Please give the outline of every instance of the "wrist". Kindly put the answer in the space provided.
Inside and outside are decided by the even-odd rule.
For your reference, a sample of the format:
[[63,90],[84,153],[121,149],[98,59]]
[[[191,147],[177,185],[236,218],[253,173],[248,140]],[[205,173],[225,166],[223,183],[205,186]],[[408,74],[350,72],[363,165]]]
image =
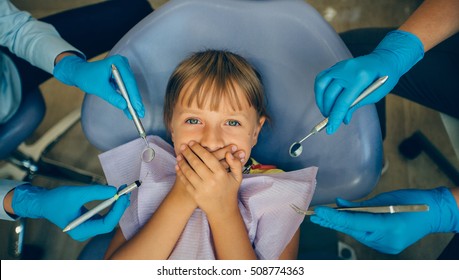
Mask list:
[[206,214],[210,224],[219,223],[225,223],[231,221],[237,220],[242,218],[239,208],[236,203],[235,207],[226,208],[228,207],[223,207],[221,208],[217,211],[211,211],[213,212],[207,211]]
[[56,56],[55,60],[54,61],[54,66],[56,66],[64,57],[71,56],[75,56],[80,57],[77,52],[65,51],[67,52],[63,52]]
[[194,211],[198,206],[194,200],[190,195],[183,185],[179,184],[176,182],[173,187],[170,193],[168,194],[174,197],[174,200],[178,200],[182,206],[191,209],[191,207]]
[[13,217],[16,216],[14,211],[12,207],[12,201],[14,193],[14,189],[13,189],[8,192],[3,201],[3,207],[6,213],[11,216]]
[[48,190],[26,184],[16,187],[13,194],[11,203],[12,211],[17,215],[21,217],[34,218],[43,218],[41,211],[42,195]]
[[438,201],[438,222],[436,227],[433,232],[459,232],[459,210],[457,202],[452,192],[449,188],[443,187],[439,187],[431,191],[435,191],[436,201]]
[[420,60],[424,57],[424,47],[420,39],[415,35],[409,32],[401,30],[395,30],[388,33],[375,49],[373,53],[379,54],[384,57],[385,60],[392,58],[390,62],[396,70],[399,77],[406,73],[410,69]]
[[55,61],[56,63],[53,73],[54,77],[63,83],[67,85],[73,86],[77,86],[74,80],[74,74],[78,66],[83,63],[86,63],[86,60],[81,57],[75,54],[66,52],[59,55],[58,56]]

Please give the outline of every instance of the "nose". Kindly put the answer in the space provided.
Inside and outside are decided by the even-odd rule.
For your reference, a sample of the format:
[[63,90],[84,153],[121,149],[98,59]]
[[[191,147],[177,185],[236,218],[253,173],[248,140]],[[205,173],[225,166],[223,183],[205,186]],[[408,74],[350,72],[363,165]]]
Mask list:
[[203,131],[200,143],[203,147],[212,152],[224,147],[224,141],[222,132],[220,128],[218,127],[212,127],[208,126],[203,129]]

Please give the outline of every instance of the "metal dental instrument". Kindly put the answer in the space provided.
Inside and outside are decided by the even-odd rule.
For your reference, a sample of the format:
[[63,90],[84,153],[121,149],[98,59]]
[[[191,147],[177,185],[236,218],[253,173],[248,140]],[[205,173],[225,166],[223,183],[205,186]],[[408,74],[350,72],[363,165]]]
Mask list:
[[153,148],[151,148],[146,138],[146,133],[142,124],[137,114],[132,105],[124,83],[120,74],[118,70],[114,64],[112,64],[112,72],[114,77],[120,93],[126,101],[128,109],[133,119],[136,128],[138,132],[140,137],[145,141],[146,147],[142,152],[141,158],[145,162],[149,162],[155,158],[155,152]]
[[[342,211],[360,212],[369,213],[387,213],[394,214],[392,213],[413,212],[424,212],[429,211],[429,206],[425,204],[415,204],[411,205],[395,205],[381,206],[361,207],[339,208],[334,208],[335,210]],[[313,210],[304,210],[300,208],[293,204],[290,204],[291,208],[299,214],[306,215],[311,215],[315,214]]]
[[[301,143],[311,136],[319,132],[325,128],[327,126],[328,122],[328,117],[322,121],[312,128],[312,129],[309,134],[305,136],[305,137],[298,142],[295,142],[290,146],[289,153],[291,157],[297,157],[302,154],[303,149]],[[351,104],[351,108],[357,104],[363,99],[386,82],[388,78],[388,76],[384,76],[380,78],[379,78],[373,83]]]
[[66,232],[73,229],[89,219],[98,213],[111,205],[121,196],[125,194],[129,193],[140,186],[143,182],[138,180],[133,183],[129,185],[125,188],[121,190],[111,198],[108,199],[102,202],[84,214],[74,220],[66,226],[63,230],[63,232]]

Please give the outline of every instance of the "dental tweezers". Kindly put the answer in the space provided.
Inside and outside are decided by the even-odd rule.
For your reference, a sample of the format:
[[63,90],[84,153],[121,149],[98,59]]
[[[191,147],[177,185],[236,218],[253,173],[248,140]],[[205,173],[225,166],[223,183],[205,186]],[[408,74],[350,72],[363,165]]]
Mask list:
[[[362,212],[367,213],[388,213],[393,214],[391,213],[414,212],[422,212],[429,211],[429,206],[425,204],[415,204],[411,205],[393,205],[383,206],[361,207],[338,208],[334,208],[335,210],[342,211]],[[306,215],[311,215],[315,214],[314,210],[304,210],[293,204],[289,206],[299,214]]]

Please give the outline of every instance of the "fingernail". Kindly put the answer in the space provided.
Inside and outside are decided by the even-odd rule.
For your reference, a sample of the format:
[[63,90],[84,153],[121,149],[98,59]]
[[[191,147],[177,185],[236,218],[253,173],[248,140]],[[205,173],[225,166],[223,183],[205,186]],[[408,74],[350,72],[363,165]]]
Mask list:
[[189,144],[190,147],[194,145],[196,143],[194,141],[190,141]]
[[233,152],[237,151],[237,146],[233,145],[232,144],[231,151]]
[[240,154],[239,152],[239,158],[242,159],[240,160],[245,159],[245,155],[246,157],[245,152],[241,152]]
[[179,155],[176,157],[177,161],[181,161],[182,160],[182,156],[180,155]]
[[180,151],[184,151],[186,149],[186,145],[184,144],[183,143],[180,147]]

